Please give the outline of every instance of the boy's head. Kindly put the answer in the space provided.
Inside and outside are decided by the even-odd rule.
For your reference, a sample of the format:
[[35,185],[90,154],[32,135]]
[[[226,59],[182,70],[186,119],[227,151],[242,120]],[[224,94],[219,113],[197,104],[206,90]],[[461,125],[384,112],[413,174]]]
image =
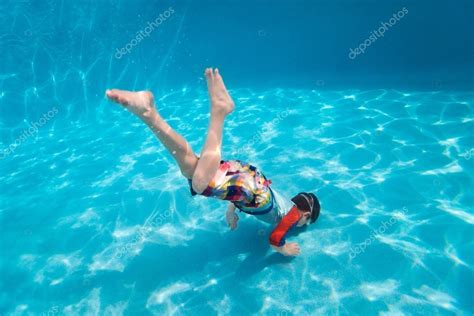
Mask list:
[[320,212],[320,204],[318,199],[313,193],[301,192],[292,198],[291,200],[302,214],[302,216],[297,225],[298,227],[303,226],[309,223],[314,223],[318,219]]

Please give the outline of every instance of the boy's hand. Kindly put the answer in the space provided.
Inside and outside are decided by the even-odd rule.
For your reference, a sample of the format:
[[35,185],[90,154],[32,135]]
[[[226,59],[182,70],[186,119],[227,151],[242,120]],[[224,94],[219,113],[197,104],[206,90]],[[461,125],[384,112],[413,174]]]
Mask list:
[[238,215],[236,214],[234,209],[228,209],[226,213],[226,219],[227,223],[231,230],[235,230],[237,227],[237,223],[239,219]]
[[298,244],[296,243],[285,243],[281,248],[281,253],[286,256],[296,256],[300,254],[300,248]]

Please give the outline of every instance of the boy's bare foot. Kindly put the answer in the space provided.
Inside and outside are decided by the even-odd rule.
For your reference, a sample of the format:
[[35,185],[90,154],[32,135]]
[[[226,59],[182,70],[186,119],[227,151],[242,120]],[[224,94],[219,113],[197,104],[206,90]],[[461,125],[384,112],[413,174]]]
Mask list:
[[207,80],[208,90],[210,96],[211,102],[211,110],[213,114],[220,114],[225,116],[230,113],[234,110],[234,103],[227,90],[225,86],[222,78],[217,68],[213,71],[210,67],[205,70],[205,75]]
[[154,98],[152,93],[148,91],[141,91],[135,92],[123,90],[113,89],[111,90],[107,90],[106,93],[107,97],[111,100],[122,105],[131,112],[136,115],[143,120],[146,121],[150,119],[155,115],[157,115],[156,109],[154,105]]

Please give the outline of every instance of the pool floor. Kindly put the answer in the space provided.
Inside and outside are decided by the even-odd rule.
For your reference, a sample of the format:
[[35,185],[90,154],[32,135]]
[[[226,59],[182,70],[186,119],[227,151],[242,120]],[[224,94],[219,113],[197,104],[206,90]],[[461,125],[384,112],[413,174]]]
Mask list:
[[[11,315],[165,315],[359,315],[380,314],[469,315],[474,312],[473,229],[474,94],[470,92],[418,92],[387,90],[312,90],[278,89],[256,91],[242,88],[230,91],[237,105],[225,126],[223,158],[248,161],[261,169],[279,192],[289,197],[301,191],[314,191],[322,202],[320,221],[290,238],[301,245],[301,256],[288,258],[272,252],[268,244],[269,226],[241,213],[237,231],[229,231],[225,223],[226,203],[189,195],[189,186],[170,156],[140,121],[116,105],[105,101],[88,105],[96,113],[71,121],[67,106],[58,105],[52,116],[33,135],[26,137],[0,163],[0,224],[2,228],[0,267],[4,276],[0,285],[0,314]],[[159,111],[190,143],[197,153],[203,144],[209,118],[206,90],[188,88],[155,95]],[[12,139],[18,138],[28,127],[27,123],[12,130]]]

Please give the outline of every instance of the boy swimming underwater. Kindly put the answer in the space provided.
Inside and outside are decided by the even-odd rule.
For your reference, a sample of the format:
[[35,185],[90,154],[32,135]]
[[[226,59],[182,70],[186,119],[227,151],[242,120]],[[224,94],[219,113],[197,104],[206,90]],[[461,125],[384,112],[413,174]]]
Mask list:
[[167,122],[161,117],[155,107],[153,95],[147,91],[133,92],[114,89],[106,91],[107,98],[122,105],[145,122],[177,162],[182,174],[188,179],[192,195],[200,195],[230,201],[226,216],[226,221],[232,230],[237,227],[238,218],[236,210],[252,215],[265,222],[276,225],[269,239],[272,248],[286,256],[296,256],[301,252],[297,243],[285,242],[285,237],[291,228],[303,226],[316,221],[320,212],[320,205],[316,196],[312,193],[300,193],[292,198],[293,207],[285,207],[286,203],[275,190],[270,187],[271,182],[255,167],[247,163],[237,160],[221,161],[221,154],[223,127],[226,116],[234,110],[234,103],[227,90],[218,69],[205,69],[211,108],[210,121],[207,136],[200,157],[195,154],[186,140],[169,126]]

